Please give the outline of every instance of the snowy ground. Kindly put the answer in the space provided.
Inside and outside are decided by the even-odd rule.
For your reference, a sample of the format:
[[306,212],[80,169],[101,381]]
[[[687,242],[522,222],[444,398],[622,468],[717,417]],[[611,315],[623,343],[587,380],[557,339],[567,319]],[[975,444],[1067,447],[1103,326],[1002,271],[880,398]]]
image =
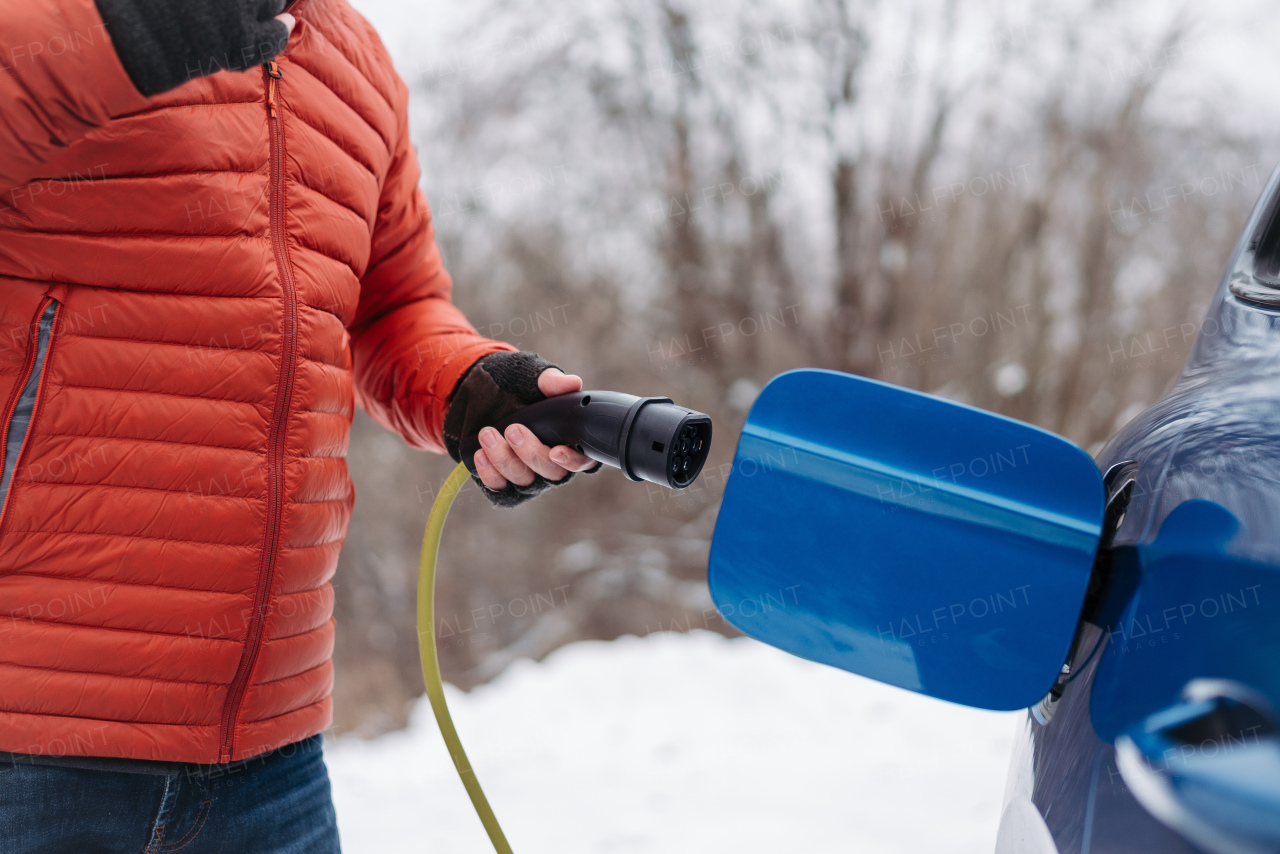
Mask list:
[[[742,854],[854,852],[865,854],[991,852],[1011,747],[1021,715],[976,711],[936,701],[789,656],[748,639],[728,640],[706,632],[572,644],[537,664],[525,660],[469,695],[448,689],[455,722],[492,804],[517,854],[640,854],[685,851]],[[338,739],[325,749],[346,853],[411,851],[484,852],[489,847],[423,699],[408,729],[372,740]]]

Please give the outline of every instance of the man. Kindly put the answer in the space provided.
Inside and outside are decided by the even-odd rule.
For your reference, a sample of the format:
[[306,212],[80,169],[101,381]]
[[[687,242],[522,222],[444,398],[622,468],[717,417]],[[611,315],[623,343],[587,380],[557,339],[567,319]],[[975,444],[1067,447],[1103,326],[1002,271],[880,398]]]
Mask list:
[[493,502],[511,506],[593,463],[569,447],[546,448],[525,429],[485,427],[525,404],[582,386],[536,356],[481,337],[452,305],[408,133],[406,89],[369,24],[340,0],[234,0],[37,0],[0,5],[0,410],[4,431],[0,510],[0,852],[337,851],[337,835],[318,734],[330,724],[333,627],[330,583],[354,499],[344,460],[354,403],[416,447],[458,455],[459,438],[482,427],[478,475]]

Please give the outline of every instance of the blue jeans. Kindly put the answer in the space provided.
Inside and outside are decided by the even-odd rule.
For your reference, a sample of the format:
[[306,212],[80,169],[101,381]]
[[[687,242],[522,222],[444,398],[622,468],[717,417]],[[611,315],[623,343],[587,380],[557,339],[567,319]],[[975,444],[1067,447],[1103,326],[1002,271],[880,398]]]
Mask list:
[[181,851],[185,854],[338,854],[339,842],[327,771],[323,760],[321,736],[315,736],[253,759],[219,766],[175,766],[172,773],[140,773],[33,764],[24,761],[0,765],[0,853],[13,854],[158,854]]

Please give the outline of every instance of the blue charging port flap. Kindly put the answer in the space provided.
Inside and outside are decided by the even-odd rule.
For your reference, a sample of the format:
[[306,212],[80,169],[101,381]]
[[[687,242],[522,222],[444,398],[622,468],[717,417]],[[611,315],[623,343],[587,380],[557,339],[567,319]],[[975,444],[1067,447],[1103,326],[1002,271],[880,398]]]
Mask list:
[[742,632],[790,653],[938,698],[987,709],[1011,710],[1034,705],[1054,683],[1067,657],[1079,619],[1102,528],[1105,495],[1101,475],[1087,454],[1064,439],[1029,425],[899,387],[833,371],[801,370],[779,375],[761,392],[744,426],[714,534],[708,574],[713,598],[724,617]]

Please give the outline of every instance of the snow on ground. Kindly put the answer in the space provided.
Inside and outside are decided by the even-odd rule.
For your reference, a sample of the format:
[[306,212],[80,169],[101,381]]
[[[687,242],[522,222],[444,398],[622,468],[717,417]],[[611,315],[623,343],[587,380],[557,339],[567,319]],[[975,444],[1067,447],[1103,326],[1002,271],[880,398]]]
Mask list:
[[[447,687],[454,723],[516,854],[667,854],[678,851],[743,854],[854,852],[866,854],[991,852],[994,843],[1009,756],[1022,713],[981,712],[937,701],[798,659],[753,641],[702,632],[573,644],[541,662],[519,661],[493,682],[466,694]],[[491,850],[448,757],[425,698],[415,708],[409,728],[370,741],[343,737],[326,746],[344,852],[433,851],[463,854]]]

